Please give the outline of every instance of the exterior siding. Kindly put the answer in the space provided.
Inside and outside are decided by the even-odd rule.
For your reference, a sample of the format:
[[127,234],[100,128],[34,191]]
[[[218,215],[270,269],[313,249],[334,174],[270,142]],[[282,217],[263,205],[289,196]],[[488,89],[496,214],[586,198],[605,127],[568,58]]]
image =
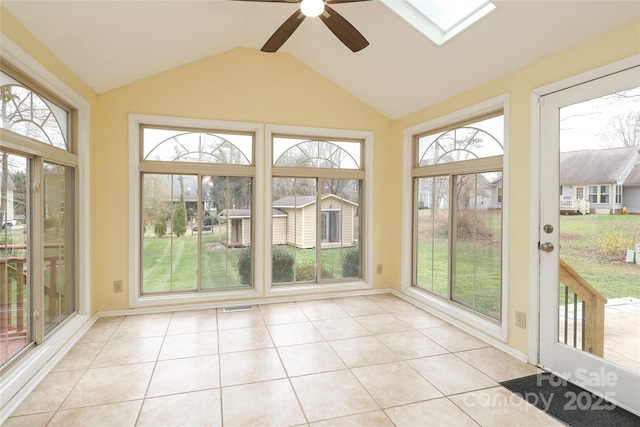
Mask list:
[[246,246],[251,244],[251,218],[243,218],[242,221],[242,243],[245,247]]
[[314,203],[309,205],[302,208],[303,218],[303,224],[301,224],[302,234],[303,232],[302,244],[301,248],[312,248],[316,246],[316,204]]
[[640,214],[640,187],[632,187],[624,187],[623,192],[624,201],[624,205],[627,207],[628,213]]
[[272,223],[272,244],[276,245],[285,244],[287,243],[287,217],[274,217]]

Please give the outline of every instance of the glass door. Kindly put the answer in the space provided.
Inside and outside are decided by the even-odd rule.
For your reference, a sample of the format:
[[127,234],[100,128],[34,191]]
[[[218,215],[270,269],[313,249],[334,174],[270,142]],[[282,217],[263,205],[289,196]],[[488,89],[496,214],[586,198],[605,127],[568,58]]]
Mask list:
[[640,211],[640,69],[631,69],[542,97],[541,122],[540,219],[539,243],[540,311],[540,364],[545,368],[574,383],[635,412],[640,412],[640,401],[637,396],[640,387]]
[[28,201],[29,159],[2,151],[0,157],[2,168],[0,172],[0,219],[1,223],[0,234],[0,367],[33,342],[30,324],[30,262],[30,246],[27,232],[29,228]]

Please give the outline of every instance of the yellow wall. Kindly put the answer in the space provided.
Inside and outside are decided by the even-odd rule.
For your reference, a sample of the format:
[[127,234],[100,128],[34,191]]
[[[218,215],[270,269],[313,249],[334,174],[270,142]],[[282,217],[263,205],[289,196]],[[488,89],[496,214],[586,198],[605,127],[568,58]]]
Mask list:
[[[531,178],[530,173],[531,127],[531,92],[535,89],[640,53],[640,20],[605,35],[552,56],[436,105],[395,121],[392,126],[392,144],[399,148],[403,143],[403,129],[442,116],[506,93],[510,93],[510,131],[509,135],[510,151],[510,194],[506,201],[509,205],[509,341],[509,345],[525,353],[528,348],[528,330],[515,327],[515,311],[529,312],[529,223]],[[392,188],[400,188],[402,176],[402,160],[400,151],[393,151]],[[400,195],[396,192],[389,195],[394,198],[390,205],[401,204]],[[400,253],[400,242],[395,239],[392,254]],[[399,224],[401,219],[399,213],[391,224]],[[537,321],[528,316],[528,324]],[[399,226],[392,234],[400,235]]]
[[[237,49],[181,67],[97,96],[5,11],[0,7],[1,31],[91,103],[91,223],[92,312],[128,309],[128,265],[134,255],[128,252],[128,169],[128,113],[138,113],[264,123],[366,130],[375,132],[374,189],[374,264],[384,263],[383,275],[374,275],[374,287],[401,289],[401,209],[388,208],[402,206],[400,189],[402,184],[402,133],[405,128],[458,110],[504,93],[511,95],[510,149],[511,193],[508,201],[510,214],[509,245],[509,324],[514,326],[515,310],[528,312],[529,261],[525,251],[529,237],[530,139],[530,96],[532,89],[640,53],[640,21],[634,23],[531,65],[431,107],[395,121],[391,121],[285,53],[268,55],[249,49]],[[509,345],[523,352],[527,352],[527,330],[510,327]],[[113,294],[112,282],[119,279],[125,282],[125,293]]]
[[[383,171],[386,167],[385,160],[391,156],[390,132],[391,121],[286,53],[268,55],[253,49],[240,48],[171,70],[100,95],[98,111],[98,132],[92,148],[92,194],[100,195],[94,199],[92,219],[96,225],[93,229],[95,243],[92,249],[93,290],[97,311],[128,309],[128,261],[136,255],[128,253],[128,195],[126,191],[113,191],[128,188],[128,113],[136,113],[197,118],[374,131],[375,170]],[[374,205],[375,219],[373,241],[386,242],[392,240],[386,225],[390,219],[381,203],[392,189],[385,178],[375,180]],[[388,287],[395,282],[393,276],[388,273],[374,276],[374,286],[378,288]],[[377,245],[374,254],[374,264],[391,257],[386,245]],[[122,279],[125,284],[125,293],[113,294],[112,281]]]

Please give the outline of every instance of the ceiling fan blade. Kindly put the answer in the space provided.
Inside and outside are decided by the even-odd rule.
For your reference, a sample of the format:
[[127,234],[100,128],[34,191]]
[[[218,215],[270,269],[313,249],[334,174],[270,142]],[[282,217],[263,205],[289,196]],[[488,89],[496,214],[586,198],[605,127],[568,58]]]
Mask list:
[[358,52],[370,44],[369,43],[360,32],[343,17],[328,5],[325,5],[325,10],[319,17],[334,34],[341,41],[350,49],[354,52]]
[[260,50],[264,52],[276,52],[287,40],[304,20],[306,16],[298,10],[291,15],[274,33]]
[[[325,4],[333,4],[348,3],[355,2],[372,1],[370,0],[326,0]],[[261,1],[279,1],[277,0],[258,0]],[[252,0],[248,0],[250,1]]]
[[[252,2],[267,2],[286,3],[296,3],[299,1],[297,0],[227,0],[229,1],[233,1]],[[349,1],[366,1],[364,0],[346,0]]]

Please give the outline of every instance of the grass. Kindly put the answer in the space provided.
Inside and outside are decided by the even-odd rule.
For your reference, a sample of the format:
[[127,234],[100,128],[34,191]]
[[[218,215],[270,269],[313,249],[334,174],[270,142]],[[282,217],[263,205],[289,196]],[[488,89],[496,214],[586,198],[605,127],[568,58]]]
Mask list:
[[640,265],[625,262],[626,251],[634,248],[633,243],[640,243],[640,216],[634,215],[576,215],[566,216],[562,215],[560,219],[560,255],[562,259],[581,275],[604,296],[609,299],[623,297],[629,297],[640,298]]
[[[166,236],[160,238],[147,234],[143,241],[143,288],[145,293],[197,290],[198,264],[197,235],[188,234],[180,237]],[[201,288],[208,289],[249,286],[243,285],[238,270],[238,256],[242,249],[224,247],[220,242],[220,237],[213,234],[203,234],[201,252]],[[314,276],[316,249],[299,249],[288,246],[287,248],[293,252],[296,259],[296,269],[299,281],[316,281]],[[342,278],[342,249],[322,249],[323,279]]]
[[[589,215],[585,216],[560,216],[560,256],[602,294],[608,299],[623,297],[640,298],[640,265],[625,262],[626,251],[634,248],[634,244],[640,243],[640,216],[628,215]],[[458,239],[456,249],[455,286],[453,290],[453,300],[497,318],[500,308],[500,249],[491,238],[491,234],[499,235],[495,212],[479,212],[475,219],[479,225],[475,244],[472,239]],[[417,285],[436,294],[448,298],[448,257],[447,223],[445,219],[449,212],[443,210],[434,221],[430,210],[419,210],[418,215],[418,248]]]
[[[456,244],[455,275],[455,285],[452,290],[452,300],[496,318],[500,317],[501,291],[501,247],[499,243],[500,230],[499,211],[479,211],[474,213],[464,212],[459,215]],[[449,260],[447,211],[442,212],[434,219],[430,210],[419,210],[418,215],[417,276],[416,285],[446,298],[449,296]]]

